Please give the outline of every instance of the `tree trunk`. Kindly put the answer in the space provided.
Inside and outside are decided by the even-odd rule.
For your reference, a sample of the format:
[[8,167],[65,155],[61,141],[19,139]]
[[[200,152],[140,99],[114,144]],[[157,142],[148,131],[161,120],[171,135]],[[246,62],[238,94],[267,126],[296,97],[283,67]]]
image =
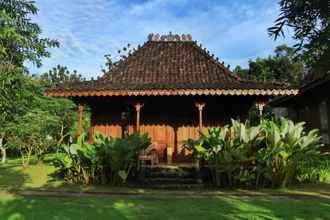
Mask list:
[[32,150],[28,152],[26,164],[28,166],[29,165],[32,152]]
[[[23,149],[20,150],[22,161],[22,165],[23,167],[27,167],[29,165],[32,152],[32,149],[27,149],[25,153]],[[26,156],[25,154],[26,152]]]
[[6,148],[2,147],[1,146],[1,150],[2,158],[1,160],[3,165],[4,164],[6,163]]
[[0,146],[2,158],[1,162],[2,160],[2,164],[5,164],[6,162],[6,149],[3,145],[3,138],[0,138]]

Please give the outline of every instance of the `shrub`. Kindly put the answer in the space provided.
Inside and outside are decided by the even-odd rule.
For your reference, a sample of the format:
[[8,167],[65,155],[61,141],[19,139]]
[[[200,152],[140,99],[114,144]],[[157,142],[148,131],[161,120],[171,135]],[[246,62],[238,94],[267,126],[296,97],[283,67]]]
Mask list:
[[185,142],[185,147],[193,151],[197,158],[205,160],[210,168],[213,182],[217,186],[227,186],[231,187],[242,184],[244,185],[249,184],[250,180],[254,175],[251,171],[252,167],[251,165],[255,158],[254,152],[262,140],[260,136],[260,126],[250,127],[245,124],[239,123],[233,120],[231,126],[225,126],[221,128],[210,128],[205,136],[203,133],[198,141],[189,140]]
[[136,133],[131,135],[126,135],[122,138],[116,138],[106,137],[98,133],[94,138],[93,143],[87,143],[85,139],[87,135],[81,135],[77,140],[77,142],[68,146],[66,145],[62,147],[62,152],[57,155],[53,162],[58,169],[58,174],[62,176],[67,182],[88,184],[95,183],[109,183],[114,184],[125,183],[127,179],[132,173],[132,168],[136,167],[139,152],[149,146],[151,142],[147,135],[141,135]]
[[304,132],[304,123],[299,123],[295,124],[291,121],[283,118],[278,125],[271,120],[263,120],[260,125],[255,126],[251,126],[232,120],[231,124],[220,128],[213,128],[209,129],[207,134],[202,134],[198,140],[186,140],[185,147],[193,151],[195,158],[205,160],[211,170],[213,183],[217,186],[252,186],[261,187],[270,186],[274,187],[281,186],[285,187],[303,179],[302,176],[311,170],[299,168],[303,162],[311,164],[310,168],[313,169],[313,162],[322,160],[326,154],[320,152],[320,138],[316,129],[308,132]]
[[330,164],[329,160],[317,160],[319,161],[313,160],[315,161],[303,161],[299,163],[298,162],[297,173],[297,180],[302,183],[306,183],[323,182],[330,182]]
[[[273,186],[280,186],[285,187],[294,184],[297,180],[298,168],[300,163],[309,163],[313,168],[313,162],[325,159],[325,154],[320,151],[321,146],[320,142],[320,138],[317,130],[312,130],[307,133],[304,129],[304,122],[294,124],[292,121],[282,118],[278,125],[271,121],[266,121],[262,123],[265,131],[265,146],[266,150],[261,149],[259,153],[266,153],[267,157],[266,164],[269,172],[271,169],[271,176],[268,176],[268,180],[271,180]],[[263,161],[258,161],[262,163]]]
[[102,135],[96,135],[94,141],[95,145],[97,145],[100,149],[99,154],[98,154],[104,168],[108,170],[108,174],[110,174],[112,183],[116,184],[119,182],[123,182],[125,183],[129,175],[132,174],[132,169],[137,165],[139,153],[144,149],[146,149],[151,143],[150,139],[147,134],[142,135],[135,133],[131,135],[126,135],[122,138],[109,138]]

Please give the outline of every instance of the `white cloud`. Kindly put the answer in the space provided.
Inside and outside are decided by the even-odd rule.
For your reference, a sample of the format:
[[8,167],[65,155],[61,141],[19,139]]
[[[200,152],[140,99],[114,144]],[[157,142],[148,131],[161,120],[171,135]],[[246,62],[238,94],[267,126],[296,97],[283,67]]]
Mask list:
[[[268,54],[281,42],[273,42],[267,35],[266,29],[273,24],[278,12],[276,2],[259,0],[255,1],[240,1],[236,2],[216,1],[178,0],[153,0],[138,2],[119,0],[69,0],[37,0],[40,10],[40,14],[36,19],[44,31],[44,36],[57,39],[62,43],[61,48],[52,50],[53,57],[45,60],[44,65],[39,72],[46,71],[53,66],[60,64],[67,65],[70,69],[75,69],[87,76],[95,76],[100,73],[100,67],[104,62],[103,55],[108,53],[115,54],[117,50],[128,43],[135,46],[146,41],[148,34],[152,32],[165,33],[171,31],[175,33],[191,33],[193,37],[231,66],[239,64],[245,66],[249,59]],[[287,43],[292,41],[288,38]]]

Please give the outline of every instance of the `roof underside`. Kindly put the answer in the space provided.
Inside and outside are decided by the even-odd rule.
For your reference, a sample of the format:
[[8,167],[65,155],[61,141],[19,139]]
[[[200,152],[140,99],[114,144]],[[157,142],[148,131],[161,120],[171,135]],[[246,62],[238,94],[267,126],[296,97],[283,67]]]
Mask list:
[[140,49],[140,47],[126,58],[122,60],[107,73],[97,80],[79,82],[59,85],[58,88],[45,92],[49,95],[56,96],[99,96],[132,95],[295,95],[298,91],[295,89],[291,89],[277,83],[263,83],[243,80],[235,75],[208,52],[192,41],[148,41]]
[[330,86],[330,75],[325,75],[312,81],[302,86],[299,90],[299,95],[292,97],[280,97],[270,102],[271,105],[276,106],[287,106],[291,103],[297,102],[302,100],[306,100],[305,101],[310,99],[310,94],[319,94],[316,96],[321,97],[328,98],[330,95],[328,92],[322,93],[323,91],[328,89]]

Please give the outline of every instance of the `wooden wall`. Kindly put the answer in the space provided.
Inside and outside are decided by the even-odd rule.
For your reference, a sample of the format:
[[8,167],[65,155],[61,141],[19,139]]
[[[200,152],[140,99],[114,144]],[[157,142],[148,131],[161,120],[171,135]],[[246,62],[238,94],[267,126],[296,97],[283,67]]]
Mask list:
[[[173,151],[172,158],[172,162],[184,162],[191,161],[191,155],[182,146],[183,141],[190,139],[197,139],[199,135],[198,126],[198,111],[195,102],[202,101],[206,103],[203,112],[203,130],[205,133],[208,127],[219,127],[229,122],[231,118],[243,118],[252,104],[253,100],[246,97],[244,99],[237,97],[201,97],[197,98],[187,97],[146,97],[142,99],[137,99],[121,97],[116,97],[112,98],[101,98],[90,100],[89,104],[91,108],[92,118],[91,116],[92,133],[100,132],[106,135],[114,137],[121,137],[125,131],[129,133],[136,131],[136,113],[133,105],[138,101],[144,104],[141,110],[141,114],[140,133],[148,133],[152,141],[161,145],[165,145]],[[127,112],[128,117],[126,119],[122,118],[122,112]],[[167,158],[165,155],[161,160],[165,163]],[[159,153],[166,155],[166,152]]]
[[[327,139],[330,139],[330,92],[329,87],[330,89],[330,82],[323,84],[309,90],[281,104],[281,106],[289,107],[290,111],[289,118],[297,122],[303,121],[307,123],[306,124],[307,129],[319,129],[322,136],[327,136]],[[325,129],[321,127],[321,120],[325,120],[320,117],[320,104],[325,101],[326,105],[327,127]],[[330,152],[330,146],[329,141],[326,141],[325,144],[328,145],[328,149]],[[324,125],[326,122],[322,122]]]

